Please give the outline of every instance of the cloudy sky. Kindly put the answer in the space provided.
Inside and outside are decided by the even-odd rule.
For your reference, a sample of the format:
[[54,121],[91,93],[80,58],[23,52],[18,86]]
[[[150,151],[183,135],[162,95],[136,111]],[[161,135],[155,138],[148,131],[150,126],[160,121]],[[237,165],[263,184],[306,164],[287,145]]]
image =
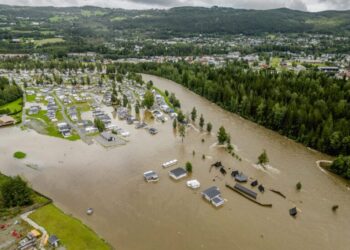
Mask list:
[[350,0],[0,0],[0,4],[40,6],[78,6],[89,5],[105,7],[135,9],[156,8],[168,8],[178,6],[204,6],[209,7],[215,5],[229,7],[251,9],[267,9],[285,7],[293,9],[308,11],[337,10],[341,10],[350,9]]

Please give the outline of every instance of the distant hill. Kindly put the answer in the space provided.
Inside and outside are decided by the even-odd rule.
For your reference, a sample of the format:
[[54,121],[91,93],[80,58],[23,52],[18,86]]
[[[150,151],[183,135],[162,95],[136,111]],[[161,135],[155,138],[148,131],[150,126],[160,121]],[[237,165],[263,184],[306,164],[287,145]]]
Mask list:
[[[88,6],[84,7],[69,7],[65,8],[45,7],[23,7],[0,5],[0,19],[3,26],[4,17],[7,21],[14,21],[19,22],[18,17],[25,18],[29,17],[31,20],[46,21],[51,28],[63,30],[66,32],[73,32],[77,31],[87,36],[109,36],[116,33],[125,31],[146,34],[157,37],[180,36],[186,36],[194,33],[219,34],[249,34],[272,33],[280,32],[283,33],[299,33],[303,32],[324,33],[335,33],[350,34],[350,11],[329,11],[314,13],[297,11],[284,8],[280,9],[266,10],[249,10],[215,7],[210,8],[198,7],[179,7],[166,10],[131,10],[100,8]],[[67,26],[68,22],[72,26]]]

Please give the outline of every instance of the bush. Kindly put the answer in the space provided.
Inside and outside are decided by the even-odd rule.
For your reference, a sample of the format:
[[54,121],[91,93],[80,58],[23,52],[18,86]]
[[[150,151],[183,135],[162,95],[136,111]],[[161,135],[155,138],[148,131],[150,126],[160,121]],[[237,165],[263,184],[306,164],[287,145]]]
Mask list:
[[332,207],[332,211],[335,212],[339,207],[339,205],[333,205]]
[[21,206],[30,205],[34,202],[33,201],[31,197],[32,192],[25,181],[20,178],[22,177],[17,176],[13,178],[11,178],[3,184],[1,188],[1,192],[3,203],[5,207],[14,207]]
[[192,164],[189,162],[187,162],[186,165],[186,171],[190,173],[192,173]]
[[19,151],[18,151],[14,153],[13,157],[19,159],[24,159],[26,157],[26,153]]
[[302,186],[301,182],[298,182],[296,185],[296,189],[299,190],[301,190]]
[[259,155],[258,160],[258,164],[265,166],[264,165],[268,163],[269,163],[269,159],[265,150],[262,150],[264,151],[260,154],[262,155]]
[[229,136],[226,132],[225,128],[222,125],[219,129],[217,136],[217,138],[220,145],[221,143],[221,145],[225,143],[227,140]]

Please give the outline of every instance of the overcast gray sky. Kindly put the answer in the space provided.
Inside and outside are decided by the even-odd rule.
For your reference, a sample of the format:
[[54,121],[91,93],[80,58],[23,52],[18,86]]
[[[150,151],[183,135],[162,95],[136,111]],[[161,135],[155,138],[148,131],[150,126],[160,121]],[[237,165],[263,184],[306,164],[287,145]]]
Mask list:
[[89,5],[105,7],[135,9],[154,8],[168,8],[178,6],[205,6],[207,7],[215,5],[228,7],[252,9],[267,9],[285,7],[293,9],[312,11],[333,10],[341,10],[350,9],[350,0],[0,0],[0,4],[18,5],[41,6],[78,6]]

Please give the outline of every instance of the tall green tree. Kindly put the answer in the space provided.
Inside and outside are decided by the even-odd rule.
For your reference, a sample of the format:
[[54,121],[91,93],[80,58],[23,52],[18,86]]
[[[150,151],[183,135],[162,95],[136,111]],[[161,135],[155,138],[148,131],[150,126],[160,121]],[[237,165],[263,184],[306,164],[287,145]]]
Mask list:
[[224,127],[222,125],[219,129],[217,136],[218,142],[220,144],[224,144],[227,140],[229,135],[227,133]]
[[191,119],[194,123],[196,121],[197,115],[197,111],[195,107],[194,106],[191,112]]
[[209,122],[208,121],[206,129],[208,133],[211,133],[212,129],[212,124]]
[[186,135],[186,129],[185,125],[181,124],[179,124],[178,128],[180,137],[182,138],[182,143]]
[[269,159],[267,154],[265,149],[264,151],[263,149],[263,152],[259,155],[258,160],[258,164],[262,165],[263,166],[269,163]]
[[4,206],[9,208],[10,207],[16,207],[21,206],[30,205],[33,203],[32,196],[32,192],[25,181],[21,178],[21,177],[18,176],[11,178],[4,183],[1,187],[1,194]]
[[144,96],[143,105],[146,106],[147,109],[150,109],[154,104],[154,96],[152,92],[148,90],[148,92],[147,90]]
[[99,132],[103,132],[105,129],[105,125],[100,119],[96,118],[94,120],[94,124],[96,128],[97,128]]
[[202,131],[205,123],[204,119],[203,114],[201,114],[199,122],[199,125],[201,129]]

